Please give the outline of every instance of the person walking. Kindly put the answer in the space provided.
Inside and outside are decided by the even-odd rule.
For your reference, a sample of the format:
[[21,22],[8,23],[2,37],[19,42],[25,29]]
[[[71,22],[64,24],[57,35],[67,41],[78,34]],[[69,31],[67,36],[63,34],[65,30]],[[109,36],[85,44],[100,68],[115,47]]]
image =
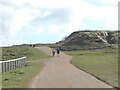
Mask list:
[[52,52],[53,58],[55,55],[55,50],[53,48]]
[[60,50],[60,49],[58,47],[56,51],[57,51],[57,55],[59,58]]

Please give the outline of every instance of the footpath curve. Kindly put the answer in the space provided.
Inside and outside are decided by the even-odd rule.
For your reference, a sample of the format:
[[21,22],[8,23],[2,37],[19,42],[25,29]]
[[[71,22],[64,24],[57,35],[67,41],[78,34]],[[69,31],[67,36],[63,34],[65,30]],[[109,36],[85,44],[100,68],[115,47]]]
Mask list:
[[[97,79],[91,75],[85,72],[80,70],[71,64],[70,61],[72,58],[72,57],[63,53],[61,53],[59,57],[56,56],[52,58],[44,60],[42,60],[45,64],[45,66],[43,70],[39,74],[34,77],[28,87],[31,88],[112,88],[112,87],[101,81]],[[50,55],[51,55],[51,50],[52,52],[51,48],[45,47],[35,47],[38,49]]]

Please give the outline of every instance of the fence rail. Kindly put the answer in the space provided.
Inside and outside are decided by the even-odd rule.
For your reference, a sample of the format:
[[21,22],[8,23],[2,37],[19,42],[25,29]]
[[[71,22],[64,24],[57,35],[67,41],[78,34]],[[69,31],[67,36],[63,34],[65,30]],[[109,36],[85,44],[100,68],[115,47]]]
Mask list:
[[5,72],[9,71],[22,66],[26,64],[27,62],[27,58],[26,57],[22,57],[20,58],[16,58],[18,59],[4,61],[0,61],[0,74],[4,73]]

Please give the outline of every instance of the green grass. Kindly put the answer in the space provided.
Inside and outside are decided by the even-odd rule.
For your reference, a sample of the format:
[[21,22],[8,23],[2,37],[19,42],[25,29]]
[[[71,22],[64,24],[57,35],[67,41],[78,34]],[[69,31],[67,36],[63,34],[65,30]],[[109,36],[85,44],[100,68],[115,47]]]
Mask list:
[[2,48],[2,60],[8,60],[15,59],[20,57],[24,57],[24,56],[28,57],[28,60],[35,60],[40,59],[49,58],[50,56],[44,53],[39,50],[37,50],[37,49],[32,47],[22,46],[21,47],[19,46],[15,47],[6,47]]
[[45,65],[41,63],[37,63],[33,62],[35,63],[29,63],[21,68],[18,68],[9,72],[4,73],[2,76],[2,80],[3,84],[2,82],[2,88],[26,88],[28,83],[31,79],[32,77],[36,75],[36,74],[40,72],[44,66]]
[[[18,68],[14,70],[12,70],[9,72],[3,73],[2,76],[2,87],[5,88],[26,88],[26,86],[33,76],[34,76],[41,71],[44,66],[44,64],[43,63],[33,62],[31,63],[29,63],[21,68]],[[23,47],[18,46],[16,47],[8,47],[2,48],[2,52],[3,58],[2,60],[9,60],[25,56],[29,59],[27,60],[40,60],[45,58],[49,58],[50,56],[44,53],[37,49],[32,47],[22,46]]]
[[77,51],[65,52],[68,54],[73,56],[73,60],[72,58],[71,63],[75,65],[77,67],[93,75],[111,85],[115,87],[118,87],[118,50],[110,49],[103,49],[101,50],[85,50]]

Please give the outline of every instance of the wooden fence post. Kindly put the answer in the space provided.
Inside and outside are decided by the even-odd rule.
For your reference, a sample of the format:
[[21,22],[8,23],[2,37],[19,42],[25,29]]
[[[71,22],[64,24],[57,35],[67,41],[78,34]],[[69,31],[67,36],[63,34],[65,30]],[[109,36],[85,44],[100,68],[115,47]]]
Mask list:
[[0,61],[0,74],[11,70],[14,69],[15,69],[24,65],[27,63],[27,58],[25,57],[21,57],[23,58],[20,58],[12,60],[4,61]]
[[2,62],[0,60],[0,76],[2,73]]

